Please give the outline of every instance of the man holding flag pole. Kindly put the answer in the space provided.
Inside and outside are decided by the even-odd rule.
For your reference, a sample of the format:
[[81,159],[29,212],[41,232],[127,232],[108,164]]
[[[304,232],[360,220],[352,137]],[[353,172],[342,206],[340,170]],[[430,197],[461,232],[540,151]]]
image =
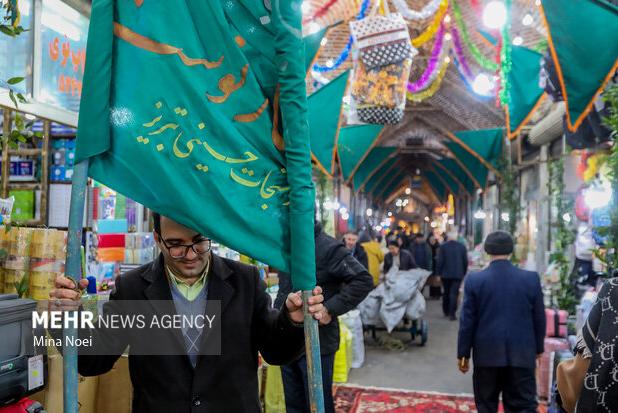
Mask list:
[[[257,349],[277,362],[285,362],[298,353],[300,314],[303,310],[312,413],[323,411],[317,322],[323,312],[321,290],[315,287],[313,215],[314,201],[306,109],[305,70],[301,23],[301,1],[203,1],[191,0],[174,2],[94,0],[89,31],[88,56],[80,113],[76,159],[91,177],[160,213],[154,230],[163,255],[152,265],[120,278],[115,293],[117,298],[173,299],[177,310],[190,308],[196,299],[221,300],[221,358],[187,355],[190,362],[177,366],[149,364],[147,356],[130,357],[131,374],[135,390],[134,411],[258,411],[257,392],[252,379],[245,383],[235,382],[236,374],[248,377],[255,373]],[[295,290],[302,290],[302,304],[298,293],[289,295],[283,313],[272,310],[255,270],[217,258],[209,249],[210,238],[289,273]],[[65,412],[77,412],[74,348],[65,348]],[[52,297],[61,303],[77,299],[76,284],[66,278],[58,278]],[[69,246],[80,245],[81,215],[77,211],[71,215]],[[82,205],[85,179],[74,179],[72,213]],[[100,374],[110,367],[110,360],[84,362],[84,373]],[[74,253],[68,251],[67,276],[79,275]],[[240,333],[241,339],[230,348],[225,345]],[[172,389],[165,393],[164,382]]]

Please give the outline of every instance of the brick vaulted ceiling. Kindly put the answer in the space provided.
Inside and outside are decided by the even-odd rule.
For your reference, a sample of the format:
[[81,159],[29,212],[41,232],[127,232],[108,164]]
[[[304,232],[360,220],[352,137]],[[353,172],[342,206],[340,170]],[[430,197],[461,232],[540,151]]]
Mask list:
[[[497,107],[494,99],[480,98],[472,92],[461,77],[455,65],[451,63],[439,90],[435,95],[419,103],[407,102],[405,119],[400,124],[387,127],[381,136],[379,146],[397,146],[406,154],[417,152],[421,158],[431,152],[440,157],[445,151],[440,142],[445,140],[444,132],[504,127],[505,121],[503,110]],[[349,33],[348,23],[358,12],[362,0],[309,0],[305,0],[305,16],[312,16],[318,10],[328,4],[333,4],[321,18],[313,20],[312,29],[328,27],[326,39],[318,54],[317,63],[324,65],[338,57],[348,41]],[[519,35],[523,40],[523,46],[534,48],[546,37],[545,30],[541,22],[536,0],[512,0],[511,14],[512,18],[511,39]],[[492,57],[495,51],[476,29],[483,29],[481,19],[472,7],[472,0],[458,0],[458,4],[473,41],[487,57]],[[419,50],[419,55],[414,58],[410,81],[417,79],[425,69],[430,56],[433,39],[423,45]],[[320,82],[328,81],[352,67],[351,57],[336,70],[315,75]],[[417,36],[431,23],[433,17],[424,20],[408,22],[412,39]],[[421,10],[430,0],[407,0],[408,7],[413,10]],[[464,46],[464,52],[474,74],[482,71]],[[532,24],[524,25],[522,20],[527,13],[532,16]],[[313,92],[313,75],[308,75],[308,92]],[[455,25],[451,6],[447,13],[452,17],[448,26]],[[396,11],[392,0],[388,0],[391,12]],[[476,0],[482,5],[489,0]],[[419,138],[423,143],[424,148],[418,146]],[[403,156],[401,161],[405,162],[409,156]],[[379,0],[371,0],[372,7]],[[414,147],[410,147],[411,142],[417,143]],[[445,46],[450,47],[448,41]]]

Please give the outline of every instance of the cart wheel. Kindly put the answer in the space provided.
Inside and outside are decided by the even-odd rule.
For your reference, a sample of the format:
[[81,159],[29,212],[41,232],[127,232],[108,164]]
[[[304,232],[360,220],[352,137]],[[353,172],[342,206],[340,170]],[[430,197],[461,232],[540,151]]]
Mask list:
[[421,322],[421,331],[420,333],[421,337],[421,341],[420,346],[425,346],[426,342],[427,344],[428,336],[428,325],[427,321],[423,320]]

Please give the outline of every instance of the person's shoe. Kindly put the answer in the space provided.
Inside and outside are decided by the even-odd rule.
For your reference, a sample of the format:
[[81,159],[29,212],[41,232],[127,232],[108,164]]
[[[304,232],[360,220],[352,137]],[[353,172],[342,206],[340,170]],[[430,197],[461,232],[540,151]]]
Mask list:
[[457,321],[457,317],[453,315],[452,315],[449,317],[450,321]]

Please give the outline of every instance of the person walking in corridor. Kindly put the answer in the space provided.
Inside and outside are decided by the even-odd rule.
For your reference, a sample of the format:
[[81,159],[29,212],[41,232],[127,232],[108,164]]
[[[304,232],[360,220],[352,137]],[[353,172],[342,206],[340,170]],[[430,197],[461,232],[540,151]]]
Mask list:
[[369,231],[364,231],[361,235],[359,240],[367,255],[368,264],[367,268],[373,279],[375,285],[379,284],[380,272],[380,266],[384,260],[384,253],[380,244],[376,239],[372,237]]
[[464,287],[464,299],[460,322],[458,341],[458,359],[460,371],[465,374],[469,369],[469,359],[472,351],[474,365],[473,382],[476,406],[479,413],[497,413],[501,393],[505,413],[536,413],[537,409],[535,374],[536,361],[544,351],[545,319],[542,289],[538,273],[522,270],[511,264],[509,258],[513,251],[513,240],[509,233],[498,231],[488,235],[484,244],[485,251],[491,256],[491,263],[485,270],[468,275]]
[[423,234],[417,233],[414,237],[414,241],[410,245],[410,251],[412,254],[415,261],[416,265],[420,268],[430,271],[432,270],[432,252],[430,247],[426,241]]
[[440,276],[443,284],[443,311],[445,316],[450,318],[451,321],[457,321],[456,314],[458,302],[459,290],[463,279],[467,272],[468,264],[467,250],[465,246],[457,241],[458,235],[455,230],[448,234],[448,239],[440,247],[438,254],[436,274]]
[[[325,413],[334,413],[334,404],[332,386],[335,353],[339,349],[340,335],[338,317],[357,307],[366,297],[373,288],[373,280],[369,273],[342,243],[323,232],[320,222],[316,222],[315,227],[316,282],[323,290],[324,301],[320,318],[319,336]],[[307,377],[307,360],[305,355],[281,368],[286,408],[287,413],[310,413],[309,396]],[[285,299],[294,290],[288,273],[279,272],[279,290],[275,303],[275,308],[282,308],[285,304]]]
[[366,268],[368,268],[368,257],[366,252],[363,247],[359,243],[359,236],[356,232],[348,231],[343,238],[343,242],[347,249],[351,252],[352,256],[356,259]]
[[385,255],[383,272],[385,274],[394,266],[400,270],[404,271],[416,268],[416,264],[412,255],[409,251],[401,247],[398,241],[390,241],[388,245],[389,253]]

